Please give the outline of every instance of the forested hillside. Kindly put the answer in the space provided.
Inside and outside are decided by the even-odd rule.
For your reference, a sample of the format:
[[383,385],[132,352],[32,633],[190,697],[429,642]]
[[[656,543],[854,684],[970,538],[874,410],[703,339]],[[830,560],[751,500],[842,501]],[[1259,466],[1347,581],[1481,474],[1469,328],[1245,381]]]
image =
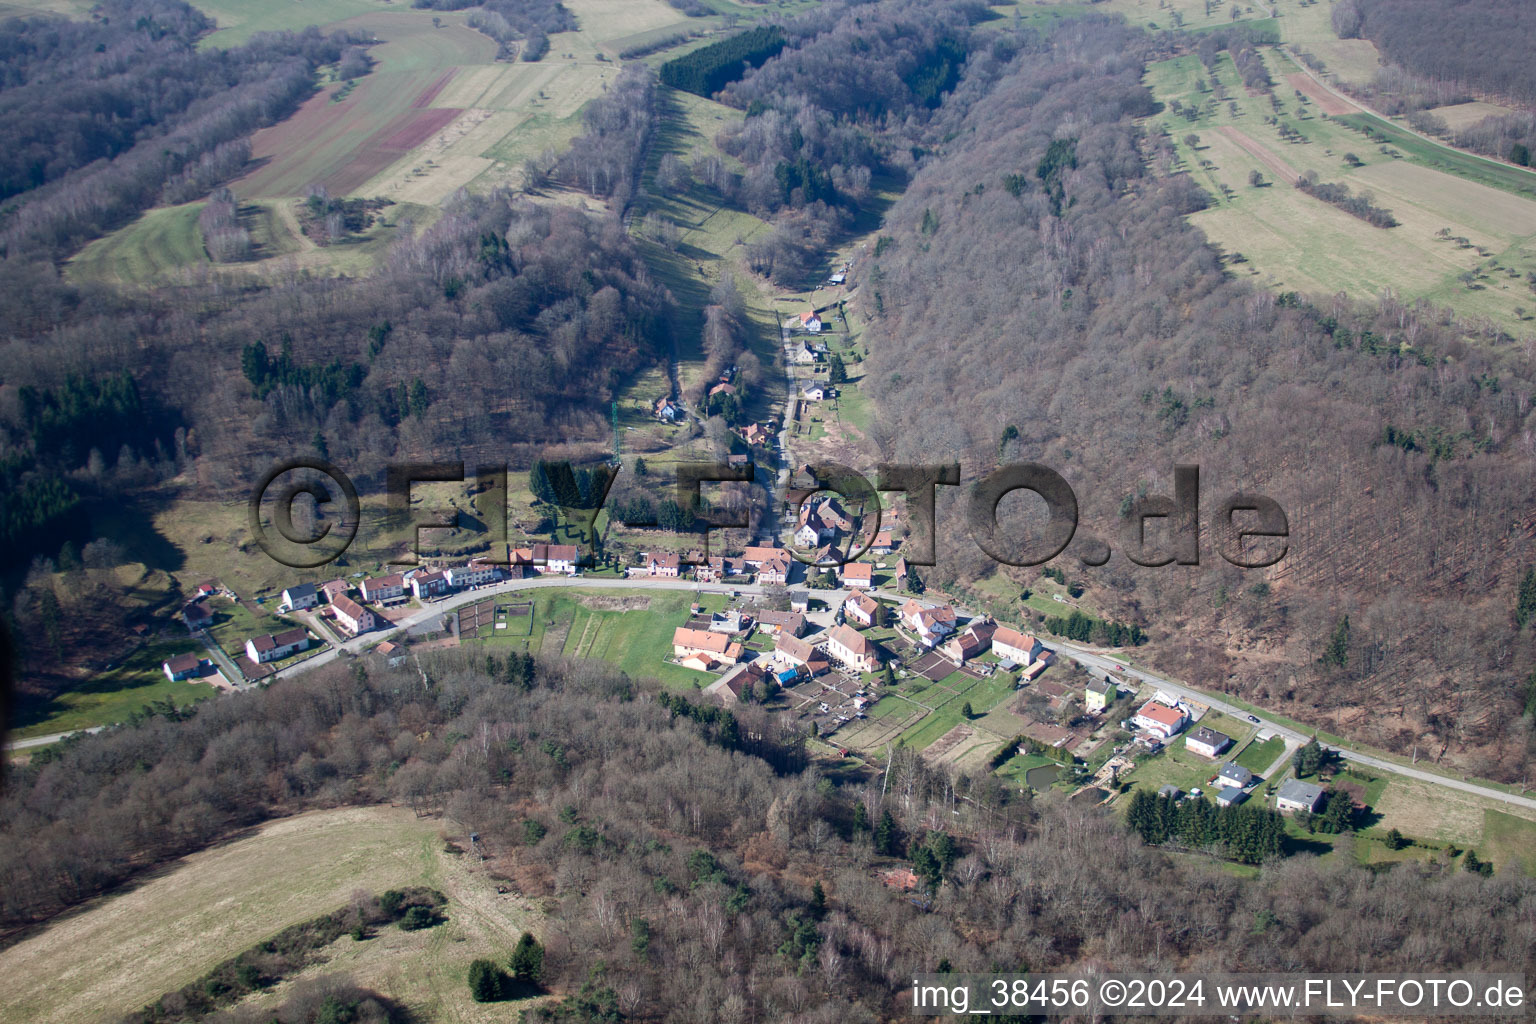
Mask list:
[[[1522,715],[1532,658],[1513,621],[1516,584],[1532,557],[1529,504],[1535,431],[1531,353],[1511,347],[1472,346],[1454,335],[1430,308],[1411,308],[1386,295],[1368,306],[1345,297],[1275,296],[1229,278],[1218,255],[1182,217],[1208,201],[1185,174],[1164,175],[1169,140],[1142,136],[1133,120],[1151,107],[1141,80],[1145,41],[1105,21],[1083,20],[1062,27],[1040,51],[1024,54],[994,91],[947,128],[954,139],[922,167],[888,218],[880,256],[860,267],[862,311],[871,318],[867,386],[880,405],[876,439],[882,456],[903,460],[960,460],[972,480],[1000,461],[1035,459],[1059,469],[1078,491],[1081,531],[1123,553],[1122,520],[1136,494],[1171,494],[1174,464],[1199,464],[1205,547],[1200,567],[1139,568],[1118,554],[1100,571],[1068,563],[1120,615],[1152,626],[1157,663],[1202,685],[1250,696],[1274,709],[1393,748],[1439,754],[1449,747],[1478,771],[1519,776],[1531,725]],[[1209,518],[1226,495],[1239,490],[1274,497],[1290,517],[1289,553],[1274,571],[1236,571],[1215,554]],[[965,517],[953,492],[936,580],[974,580],[995,568],[963,534]],[[1345,652],[1324,662],[1319,657],[1347,615]]]
[[[1091,963],[1116,970],[1387,971],[1525,971],[1536,883],[1513,872],[1491,878],[1409,862],[1376,874],[1343,857],[1275,862],[1247,881],[1208,861],[1151,849],[1112,816],[1057,803],[1039,807],[992,777],[951,779],[908,751],[892,760],[889,777],[837,783],[795,757],[796,738],[778,735],[750,708],[735,715],[653,692],[589,666],[506,663],[444,651],[422,656],[426,687],[413,664],[392,672],[342,666],[206,705],[184,722],[156,719],[72,745],[57,758],[16,773],[0,810],[0,914],[7,926],[47,917],[172,855],[202,846],[238,827],[306,807],[393,800],[444,817],[452,836],[476,832],[489,869],[549,908],[533,924],[546,948],[542,981],[554,994],[529,1020],[794,1020],[835,1023],[897,1018],[912,975],[937,969],[1062,971]],[[882,883],[889,868],[913,871],[919,895]]]
[[1342,37],[1365,37],[1375,43],[1386,57],[1421,75],[1444,82],[1459,83],[1485,93],[1536,104],[1536,71],[1529,59],[1529,43],[1536,35],[1536,8],[1519,0],[1343,0],[1334,14],[1334,26]]
[[351,41],[345,34],[267,33],[233,50],[198,50],[197,39],[213,27],[211,20],[180,0],[108,0],[90,22],[40,16],[0,20],[0,202],[0,258],[26,255],[65,256],[90,238],[118,226],[157,202],[178,203],[198,198],[240,170],[249,158],[247,135],[286,116],[313,91],[316,67],[340,60]]

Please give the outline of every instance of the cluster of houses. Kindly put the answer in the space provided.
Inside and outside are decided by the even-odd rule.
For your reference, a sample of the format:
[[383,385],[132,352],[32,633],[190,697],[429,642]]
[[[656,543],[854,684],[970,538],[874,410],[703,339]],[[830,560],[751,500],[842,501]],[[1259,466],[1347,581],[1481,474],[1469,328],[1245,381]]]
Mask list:
[[[1154,751],[1191,725],[1192,717],[1188,705],[1165,693],[1159,692],[1122,725],[1141,733],[1137,740]],[[1256,780],[1253,771],[1233,761],[1223,763],[1211,780],[1213,800],[1221,807],[1236,805],[1247,799]],[[1322,801],[1324,793],[1321,787],[1295,779],[1287,779],[1276,793],[1276,808],[1282,812],[1315,811]],[[1185,735],[1185,749],[1202,757],[1217,761],[1235,745],[1232,737],[1207,726],[1197,726]],[[1175,785],[1162,786],[1158,793],[1178,799],[1184,795]],[[1190,796],[1199,796],[1199,790],[1192,790]]]
[[686,559],[676,552],[651,552],[641,556],[641,565],[628,568],[627,575],[667,578],[681,578],[691,569],[696,581],[717,583],[733,581],[783,585],[788,583],[795,560],[786,549],[769,546],[748,546],[739,557],[712,556],[702,560],[695,554]]

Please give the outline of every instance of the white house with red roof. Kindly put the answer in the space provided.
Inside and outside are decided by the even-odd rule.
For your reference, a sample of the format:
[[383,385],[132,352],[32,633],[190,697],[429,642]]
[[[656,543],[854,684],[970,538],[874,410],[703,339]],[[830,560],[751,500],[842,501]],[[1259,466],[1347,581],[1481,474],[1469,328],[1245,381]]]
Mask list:
[[1138,710],[1132,721],[1135,726],[1166,740],[1178,734],[1188,724],[1188,717],[1183,709],[1166,705],[1153,700],[1149,701]]

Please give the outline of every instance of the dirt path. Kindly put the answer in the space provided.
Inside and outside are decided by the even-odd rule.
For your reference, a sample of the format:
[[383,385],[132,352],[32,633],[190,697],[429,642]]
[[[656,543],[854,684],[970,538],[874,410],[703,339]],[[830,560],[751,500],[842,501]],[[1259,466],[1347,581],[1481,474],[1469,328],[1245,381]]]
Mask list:
[[1360,107],[1327,88],[1306,72],[1297,72],[1286,76],[1286,81],[1294,88],[1310,98],[1323,112],[1332,116],[1348,115],[1362,112]]
[[1299,179],[1299,175],[1271,151],[1239,129],[1232,126],[1223,126],[1217,130],[1232,140],[1251,155],[1260,160],[1276,177],[1291,186]]

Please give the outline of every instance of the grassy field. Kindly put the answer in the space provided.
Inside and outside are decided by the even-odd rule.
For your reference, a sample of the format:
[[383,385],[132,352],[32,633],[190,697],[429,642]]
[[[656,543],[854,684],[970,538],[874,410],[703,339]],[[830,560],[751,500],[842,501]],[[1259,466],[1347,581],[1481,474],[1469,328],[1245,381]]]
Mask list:
[[[436,99],[461,66],[489,63],[496,49],[492,40],[466,26],[462,14],[393,10],[338,21],[336,27],[375,36],[383,41],[369,50],[377,65],[371,73],[358,80],[348,98],[333,103],[334,85],[307,101],[291,119],[255,133],[251,149],[258,168],[231,186],[239,197],[301,197],[310,184],[324,184],[335,196],[353,193],[455,119],[454,110]],[[422,140],[416,137],[432,124],[439,125]]]
[[[1147,84],[1166,106],[1152,127],[1166,130],[1181,163],[1213,198],[1213,205],[1192,218],[1220,248],[1245,259],[1233,268],[1274,289],[1324,294],[1345,290],[1357,298],[1371,298],[1391,288],[1404,301],[1422,297],[1469,317],[1487,316],[1514,335],[1530,332],[1521,310],[1536,303],[1523,277],[1536,267],[1536,200],[1508,190],[1518,183],[1499,167],[1441,151],[1418,140],[1396,144],[1400,131],[1373,118],[1395,140],[1389,145],[1373,142],[1343,120],[1324,117],[1315,103],[1298,100],[1285,78],[1301,70],[1278,50],[1266,50],[1281,109],[1274,111],[1267,97],[1248,95],[1229,57],[1223,55],[1212,77],[1225,92],[1222,100],[1197,85],[1207,72],[1193,55],[1151,65]],[[1316,171],[1321,181],[1346,183],[1355,194],[1370,193],[1401,222],[1397,228],[1380,229],[1289,186],[1306,171]],[[1303,141],[1285,141],[1273,119],[1292,126]],[[1200,112],[1192,121],[1172,110],[1173,102]],[[1253,171],[1263,176],[1263,188],[1249,184]]]
[[12,725],[17,738],[65,732],[124,720],[131,713],[152,702],[168,700],[179,707],[216,695],[216,689],[206,682],[172,681],[163,673],[162,663],[179,654],[190,653],[206,656],[206,649],[193,637],[169,633],[148,640],[113,669],[95,676],[74,689],[48,701],[28,701],[20,704]]
[[[67,1023],[113,1017],[140,1007],[165,992],[191,982],[217,963],[280,929],[345,904],[360,884],[377,891],[404,884],[442,885],[447,872],[436,820],[416,818],[410,811],[379,807],[319,812],[273,822],[249,837],[195,854],[136,888],[108,897],[1,952],[0,1020]],[[483,955],[471,943],[442,952],[444,961]],[[472,926],[451,902],[447,928],[468,931]],[[443,936],[422,935],[426,943],[440,944]]]
[[264,0],[188,0],[192,5],[217,22],[218,30],[204,39],[203,46],[226,48],[241,45],[257,32],[290,30],[297,31],[311,25],[323,26],[370,12],[387,12],[397,8],[387,0]]
[[[687,622],[694,594],[687,591],[653,592],[642,595],[616,595],[614,591],[572,590],[544,590],[533,593],[535,603],[530,630],[510,630],[482,641],[492,649],[503,647],[525,648],[546,656],[593,658],[608,661],[634,677],[658,679],[666,685],[682,688],[699,688],[716,680],[719,675],[687,669],[670,663],[673,630]],[[709,611],[720,610],[727,603],[723,594],[701,594],[698,602]],[[506,601],[527,600],[519,595],[509,595]]]
[[1238,764],[1257,774],[1263,774],[1282,753],[1285,747],[1284,738],[1277,736],[1273,736],[1262,742],[1252,743],[1242,750],[1234,760]]

